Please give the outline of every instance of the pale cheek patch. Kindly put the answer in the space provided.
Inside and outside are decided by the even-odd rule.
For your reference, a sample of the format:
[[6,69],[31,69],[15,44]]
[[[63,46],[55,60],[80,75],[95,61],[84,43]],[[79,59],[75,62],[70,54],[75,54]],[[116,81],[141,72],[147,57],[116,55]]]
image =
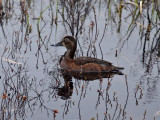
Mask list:
[[62,42],[62,45],[65,46],[64,42]]

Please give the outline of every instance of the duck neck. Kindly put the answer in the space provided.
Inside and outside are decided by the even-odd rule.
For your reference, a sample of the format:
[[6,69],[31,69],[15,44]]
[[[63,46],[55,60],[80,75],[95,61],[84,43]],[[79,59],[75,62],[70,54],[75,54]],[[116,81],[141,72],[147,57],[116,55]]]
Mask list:
[[65,57],[71,59],[75,58],[74,57],[75,51],[77,49],[67,49],[67,52],[65,53]]

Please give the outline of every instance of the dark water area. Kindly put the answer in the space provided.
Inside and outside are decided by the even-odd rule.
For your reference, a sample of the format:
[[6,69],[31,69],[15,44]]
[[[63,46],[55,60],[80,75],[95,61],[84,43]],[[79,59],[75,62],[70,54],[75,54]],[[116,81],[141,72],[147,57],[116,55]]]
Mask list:
[[[139,0],[132,1],[114,0],[58,0],[17,0],[19,1],[7,0],[0,1],[0,119],[5,120],[45,120],[108,120],[160,120],[160,82],[160,20],[160,2],[157,0],[142,1],[142,6]],[[75,37],[77,41],[77,49],[75,57],[86,56],[102,59],[111,62],[116,66],[124,67],[123,75],[112,75],[108,78],[89,80],[85,80],[74,77],[65,77],[60,70],[59,60],[66,50],[64,47],[54,47],[50,45],[61,41],[67,34]],[[93,78],[94,74],[91,74],[90,79]]]

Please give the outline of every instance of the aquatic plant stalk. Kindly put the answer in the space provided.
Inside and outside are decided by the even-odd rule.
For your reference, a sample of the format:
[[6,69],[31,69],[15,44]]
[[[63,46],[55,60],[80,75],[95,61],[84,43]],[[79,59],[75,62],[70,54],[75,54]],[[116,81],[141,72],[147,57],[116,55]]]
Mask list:
[[140,13],[142,16],[142,1],[140,1]]
[[[39,33],[39,25],[40,19],[41,19],[44,12],[49,8],[50,8],[51,5],[50,5],[43,10],[41,12],[37,22],[37,27]],[[52,6],[54,3],[53,1]]]
[[59,0],[57,0],[56,12],[56,16],[55,23],[57,25],[58,13],[58,8]]

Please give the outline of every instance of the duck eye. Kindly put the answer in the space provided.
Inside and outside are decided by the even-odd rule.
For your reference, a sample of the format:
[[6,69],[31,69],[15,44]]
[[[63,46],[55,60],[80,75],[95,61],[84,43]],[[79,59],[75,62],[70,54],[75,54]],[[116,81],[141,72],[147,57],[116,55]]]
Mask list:
[[67,38],[65,38],[65,42],[69,42],[69,39]]

